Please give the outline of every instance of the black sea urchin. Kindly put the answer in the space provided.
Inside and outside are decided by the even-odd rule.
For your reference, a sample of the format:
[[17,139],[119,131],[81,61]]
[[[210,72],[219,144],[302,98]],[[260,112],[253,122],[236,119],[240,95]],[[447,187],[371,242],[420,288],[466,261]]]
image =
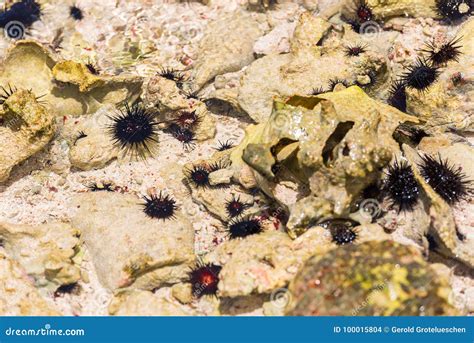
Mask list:
[[16,88],[10,84],[8,84],[6,88],[2,86],[0,86],[0,105],[2,105],[16,90]]
[[320,95],[318,94],[322,94],[326,92],[322,86],[320,86],[316,88],[313,88],[310,95],[315,96]]
[[174,218],[174,214],[177,209],[176,202],[171,196],[165,195],[161,192],[157,195],[152,195],[149,197],[146,196],[142,198],[145,200],[144,207],[144,211],[146,215],[152,218],[159,219],[170,219]]
[[96,75],[100,75],[98,67],[93,62],[89,61],[89,62],[85,64],[85,65],[91,74]]
[[458,59],[461,54],[461,45],[458,45],[461,39],[462,38],[455,38],[450,41],[441,45],[440,47],[436,47],[435,42],[427,44],[427,48],[421,51],[428,53],[428,60],[434,65],[443,65],[450,61],[458,61]]
[[334,225],[330,225],[329,229],[332,237],[332,241],[338,245],[343,245],[347,244],[352,243],[356,240],[357,236],[357,233],[352,226],[350,226],[343,224],[336,224]]
[[408,66],[406,73],[403,73],[402,80],[406,87],[416,89],[420,91],[425,91],[437,80],[440,73],[439,67],[433,65],[427,61],[418,58],[414,65]]
[[365,45],[361,45],[357,44],[359,45],[349,46],[345,47],[345,55],[349,57],[355,56],[359,56],[361,54],[366,52],[367,50],[367,46]]
[[39,20],[41,15],[41,7],[39,3],[33,0],[23,0],[13,4],[5,11],[0,13],[0,27],[5,28],[9,23],[16,22],[20,22],[24,27],[28,27],[32,25],[35,21]]
[[192,288],[192,293],[195,298],[199,298],[205,295],[209,295],[214,296],[217,294],[219,279],[219,274],[222,268],[223,267],[210,263],[206,264],[199,262],[197,266],[190,271],[189,276],[189,280],[191,284]]
[[256,218],[243,218],[241,219],[234,220],[230,222],[228,227],[229,235],[230,239],[244,238],[250,235],[257,234],[262,232],[262,227],[260,221]]
[[75,5],[71,6],[70,5],[69,12],[71,17],[75,20],[79,21],[83,19],[83,13],[81,9]]
[[400,163],[396,160],[393,164],[388,167],[387,177],[384,181],[383,190],[384,194],[389,198],[393,205],[397,206],[399,211],[412,211],[418,201],[420,190],[419,184],[416,180],[411,166],[405,161],[401,161]]
[[186,151],[192,150],[195,146],[195,136],[193,132],[187,128],[180,127],[180,126],[174,123],[172,123],[168,128],[167,130],[174,138],[183,143],[183,145]]
[[406,112],[407,107],[407,103],[406,88],[404,81],[400,80],[397,80],[391,85],[389,93],[388,104],[394,107],[403,112]]
[[228,216],[232,218],[241,215],[249,205],[244,203],[241,201],[239,196],[237,196],[233,195],[232,199],[226,202],[225,206]]
[[206,187],[210,186],[209,180],[209,176],[210,172],[206,167],[199,165],[198,166],[194,166],[193,168],[186,171],[187,176],[189,180],[193,183],[195,187]]
[[233,141],[231,140],[228,140],[224,141],[218,141],[219,145],[214,149],[218,151],[223,151],[228,150],[234,147],[235,146]]
[[431,187],[449,204],[453,204],[467,198],[469,195],[473,194],[472,180],[468,180],[466,176],[462,171],[461,167],[456,167],[450,164],[447,160],[443,160],[439,155],[437,159],[429,155],[424,155],[419,166],[422,176]]
[[173,120],[173,122],[183,128],[191,128],[197,126],[202,120],[201,116],[196,113],[196,111],[180,111],[178,117]]
[[449,21],[456,21],[463,18],[465,16],[472,14],[474,5],[472,0],[436,0],[436,11],[440,17]]
[[108,182],[101,183],[93,182],[87,186],[90,191],[94,192],[103,191],[112,192],[114,191],[112,183]]
[[329,88],[332,92],[338,84],[341,84],[346,87],[346,88],[350,86],[349,82],[345,80],[337,78],[334,78],[329,80]]
[[74,283],[73,283],[62,285],[56,289],[56,291],[54,293],[54,297],[60,297],[64,295],[65,294],[71,294],[78,295],[81,291],[82,289],[80,285],[76,282]]
[[183,73],[175,69],[171,68],[162,68],[158,73],[158,75],[167,79],[173,81],[177,83],[181,83],[184,81],[184,77]]
[[73,145],[76,145],[77,142],[82,139],[87,137],[88,135],[83,131],[79,131],[77,135],[74,140]]
[[127,153],[130,152],[133,157],[138,157],[144,158],[153,154],[153,145],[158,142],[157,135],[157,122],[154,114],[150,112],[140,105],[136,104],[131,107],[127,103],[124,109],[120,110],[120,113],[109,117],[113,123],[109,125],[108,130],[111,135],[115,145],[119,147]]

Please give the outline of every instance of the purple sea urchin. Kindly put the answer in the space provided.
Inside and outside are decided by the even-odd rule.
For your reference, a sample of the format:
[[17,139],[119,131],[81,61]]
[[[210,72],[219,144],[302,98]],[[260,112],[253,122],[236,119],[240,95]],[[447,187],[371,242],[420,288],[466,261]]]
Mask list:
[[473,194],[474,190],[472,187],[472,180],[468,180],[461,167],[456,167],[452,165],[447,160],[443,160],[439,155],[437,159],[429,155],[424,155],[419,166],[422,176],[431,187],[449,204],[453,204],[467,198],[468,196]]
[[192,293],[195,298],[199,298],[205,295],[209,295],[214,296],[217,294],[219,279],[219,274],[222,268],[223,267],[210,263],[206,264],[199,262],[197,266],[190,271],[189,276],[189,280],[191,284],[192,288]]
[[131,107],[126,103],[125,109],[120,110],[120,113],[108,118],[113,121],[108,127],[108,131],[112,137],[114,144],[116,145],[127,153],[131,153],[132,157],[138,157],[145,158],[150,155],[153,155],[153,145],[158,142],[157,133],[157,127],[158,123],[154,114],[150,112],[140,105],[136,104]]
[[146,196],[142,198],[145,200],[144,209],[145,214],[150,217],[153,218],[165,220],[174,218],[174,214],[178,207],[175,200],[169,195],[165,195],[161,192],[157,195],[152,195],[149,197]]
[[393,164],[388,167],[387,175],[382,188],[383,193],[389,198],[392,204],[397,206],[399,212],[404,211],[409,211],[413,210],[419,199],[420,189],[419,185],[415,178],[412,168],[406,161],[401,161],[400,163],[396,160]]

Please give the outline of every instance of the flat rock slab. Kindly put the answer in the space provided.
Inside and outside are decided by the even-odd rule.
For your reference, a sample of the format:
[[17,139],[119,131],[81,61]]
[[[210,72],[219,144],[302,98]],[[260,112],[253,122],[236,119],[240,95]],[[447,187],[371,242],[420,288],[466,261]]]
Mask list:
[[103,192],[78,194],[73,200],[73,205],[77,208],[77,212],[73,219],[74,226],[80,228],[86,246],[90,252],[101,283],[109,289],[128,287],[151,290],[166,284],[173,284],[187,279],[190,266],[194,263],[194,230],[190,222],[178,209],[175,218],[164,221],[148,217],[143,211],[142,200],[132,195]]

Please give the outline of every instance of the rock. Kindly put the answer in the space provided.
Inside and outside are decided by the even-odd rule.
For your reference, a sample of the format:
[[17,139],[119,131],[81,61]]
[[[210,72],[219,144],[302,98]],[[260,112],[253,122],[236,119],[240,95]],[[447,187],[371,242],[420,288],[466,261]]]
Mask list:
[[27,276],[18,263],[10,259],[0,252],[0,315],[5,316],[57,316],[61,314],[43,299],[33,285],[31,280]]
[[218,75],[239,70],[250,63],[254,60],[253,51],[253,46],[256,40],[261,36],[263,32],[257,20],[251,15],[245,12],[233,12],[211,23],[207,26],[206,31],[199,45],[198,58],[192,71],[193,85],[195,89],[200,89],[208,82]]
[[100,282],[106,287],[113,290],[119,288],[127,287],[151,290],[166,284],[173,284],[187,279],[190,266],[194,264],[194,229],[184,214],[178,209],[173,219],[161,220],[148,217],[143,211],[142,205],[143,201],[131,195],[126,195],[109,192],[96,192],[77,195],[73,200],[73,206],[77,207],[77,212],[73,219],[73,224],[81,230],[85,244],[91,254]]
[[20,89],[17,90],[13,89],[12,94],[9,94],[4,100],[0,101],[0,120],[6,123],[0,126],[0,183],[7,180],[13,167],[36,153],[45,147],[53,137],[56,129],[55,120],[51,113],[47,111],[43,105],[39,103],[36,97],[31,91]]
[[16,224],[11,224],[4,222],[0,222],[0,239],[7,253],[19,262],[28,275],[33,279],[37,287],[43,287],[52,292],[62,285],[76,283],[80,278],[80,268],[73,262],[74,257],[79,249],[79,238],[80,232],[67,223],[51,223],[33,226]]
[[[93,114],[82,121],[78,120],[72,120],[68,122],[64,130],[69,142],[70,147],[69,154],[69,158],[72,166],[81,170],[99,169],[104,167],[112,160],[120,156],[119,150],[114,145],[110,135],[106,130],[107,126],[110,125],[110,119],[107,117],[112,115],[118,111],[112,105],[106,105]],[[78,139],[80,132],[85,133],[85,137]]]
[[[373,14],[376,19],[385,19],[393,17],[401,17],[410,16],[414,18],[424,17],[437,18],[436,9],[436,0],[370,0],[366,3],[371,9]],[[350,11],[349,8],[342,12]],[[354,10],[354,6],[352,6],[352,14]]]
[[354,40],[354,33],[347,31],[342,39],[335,38],[320,46],[316,44],[324,37],[332,26],[328,21],[305,12],[300,16],[291,41],[291,54],[271,54],[263,57],[254,62],[245,70],[239,90],[238,101],[241,108],[246,111],[253,120],[259,123],[265,122],[269,117],[272,111],[273,99],[277,97],[286,97],[296,95],[311,95],[315,89],[325,89],[336,80],[343,80],[348,84],[353,84],[364,76],[371,78],[375,77],[380,79],[386,68],[383,56],[369,49],[364,53],[354,58],[347,58],[345,50],[347,43]]
[[172,286],[171,291],[173,297],[183,304],[188,304],[192,302],[193,300],[192,289],[192,285],[189,283],[180,283]]
[[[230,183],[233,171],[226,166],[228,159],[228,155],[221,156],[217,154],[210,161],[199,160],[184,165],[183,169],[183,173],[185,177],[185,181],[190,189],[193,200],[198,203],[203,205],[208,211],[223,221],[229,221],[229,214],[226,207],[227,203],[238,197],[246,207],[242,215],[250,215],[255,214],[261,211],[267,202],[261,194],[251,195],[243,189],[240,185],[236,184]],[[190,178],[190,171],[197,166],[207,168],[214,165],[219,165],[224,167],[213,172],[209,173],[209,179],[210,187],[197,187]],[[222,187],[224,181],[230,181]]]
[[255,53],[260,55],[264,55],[286,53],[290,52],[290,39],[293,35],[294,30],[297,22],[286,22],[278,25],[274,28],[269,33],[264,36],[260,37],[255,43],[253,48]]
[[[360,87],[354,86],[340,91],[326,93],[311,97],[294,96],[285,101],[275,100],[274,111],[266,122],[247,130],[246,137],[231,154],[232,166],[237,174],[243,160],[251,168],[260,189],[290,210],[290,216],[287,224],[288,232],[293,238],[305,231],[309,226],[334,216],[346,216],[350,213],[351,204],[362,190],[380,176],[380,170],[391,161],[392,155],[399,152],[399,147],[392,135],[399,124],[408,121],[416,123],[418,120],[371,98]],[[279,188],[285,188],[296,193],[289,197],[287,191],[283,191]],[[293,204],[288,199],[298,199]]]
[[174,111],[176,110],[188,108],[188,103],[185,96],[177,86],[173,80],[166,79],[158,74],[150,78],[144,89],[144,93],[143,98],[148,107],[155,107]]
[[446,280],[439,277],[426,263],[417,249],[392,242],[368,242],[357,246],[353,245],[342,246],[329,252],[323,256],[316,256],[307,261],[290,285],[291,301],[285,311],[287,315],[340,315],[344,316],[357,315],[387,316],[394,315],[410,315],[414,316],[423,315],[457,315],[458,313],[448,301],[449,288]]
[[213,186],[231,183],[233,172],[232,170],[224,169],[220,169],[209,174],[209,182],[211,186]]
[[[286,233],[275,231],[267,231],[260,234],[249,236],[241,240],[237,239],[224,242],[213,251],[204,257],[204,261],[223,266],[219,275],[220,281],[218,287],[220,297],[230,297],[247,296],[253,294],[269,293],[279,288],[284,287],[291,281],[300,267],[313,255],[323,255],[338,246],[334,243],[329,230],[322,227],[313,227],[295,240],[291,240]],[[385,234],[380,226],[374,224],[356,227],[357,238],[353,244],[361,244],[367,241],[389,239],[389,235]]]
[[138,290],[129,290],[121,292],[114,297],[109,307],[109,312],[111,315],[122,316],[187,316],[195,314],[190,309],[157,296],[153,292]]
[[292,274],[285,269],[295,262],[294,259],[289,259],[292,242],[286,233],[269,231],[264,233],[250,236],[242,240],[231,240],[220,245],[212,252],[205,256],[205,261],[214,263],[223,267],[219,275],[220,280],[218,286],[220,297],[234,297],[253,294],[251,293],[265,293],[274,289],[285,285],[291,278]]
[[0,85],[6,86],[10,83],[19,88],[32,90],[35,95],[45,95],[40,99],[46,102],[53,116],[62,117],[66,115],[73,116],[96,112],[103,104],[118,104],[126,100],[132,103],[137,99],[141,91],[142,77],[124,75],[114,76],[94,75],[90,73],[84,64],[71,61],[63,61],[58,63],[48,50],[36,41],[28,40],[21,40],[14,43],[8,51],[0,68]]

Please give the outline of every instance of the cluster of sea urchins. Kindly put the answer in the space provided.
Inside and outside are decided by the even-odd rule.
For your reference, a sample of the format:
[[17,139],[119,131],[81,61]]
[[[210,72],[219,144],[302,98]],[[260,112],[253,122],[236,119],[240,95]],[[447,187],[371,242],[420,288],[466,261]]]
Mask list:
[[[444,201],[451,205],[455,204],[464,199],[468,199],[474,192],[472,185],[473,180],[469,180],[462,171],[461,167],[452,165],[447,159],[442,159],[440,155],[436,158],[430,155],[423,155],[420,162],[417,166],[423,178]],[[397,208],[399,212],[404,211],[412,211],[418,203],[422,188],[415,176],[411,165],[406,160],[396,161],[389,166],[382,190],[384,195],[391,201],[393,207]]]
[[437,81],[441,71],[441,67],[452,61],[457,61],[461,53],[461,46],[459,45],[461,38],[453,38],[453,39],[438,46],[434,41],[427,44],[425,48],[421,50],[427,56],[418,57],[414,63],[407,67],[405,72],[392,84],[389,94],[388,103],[403,112],[407,112],[407,104],[406,89],[412,89],[423,92],[429,89],[433,83]]

